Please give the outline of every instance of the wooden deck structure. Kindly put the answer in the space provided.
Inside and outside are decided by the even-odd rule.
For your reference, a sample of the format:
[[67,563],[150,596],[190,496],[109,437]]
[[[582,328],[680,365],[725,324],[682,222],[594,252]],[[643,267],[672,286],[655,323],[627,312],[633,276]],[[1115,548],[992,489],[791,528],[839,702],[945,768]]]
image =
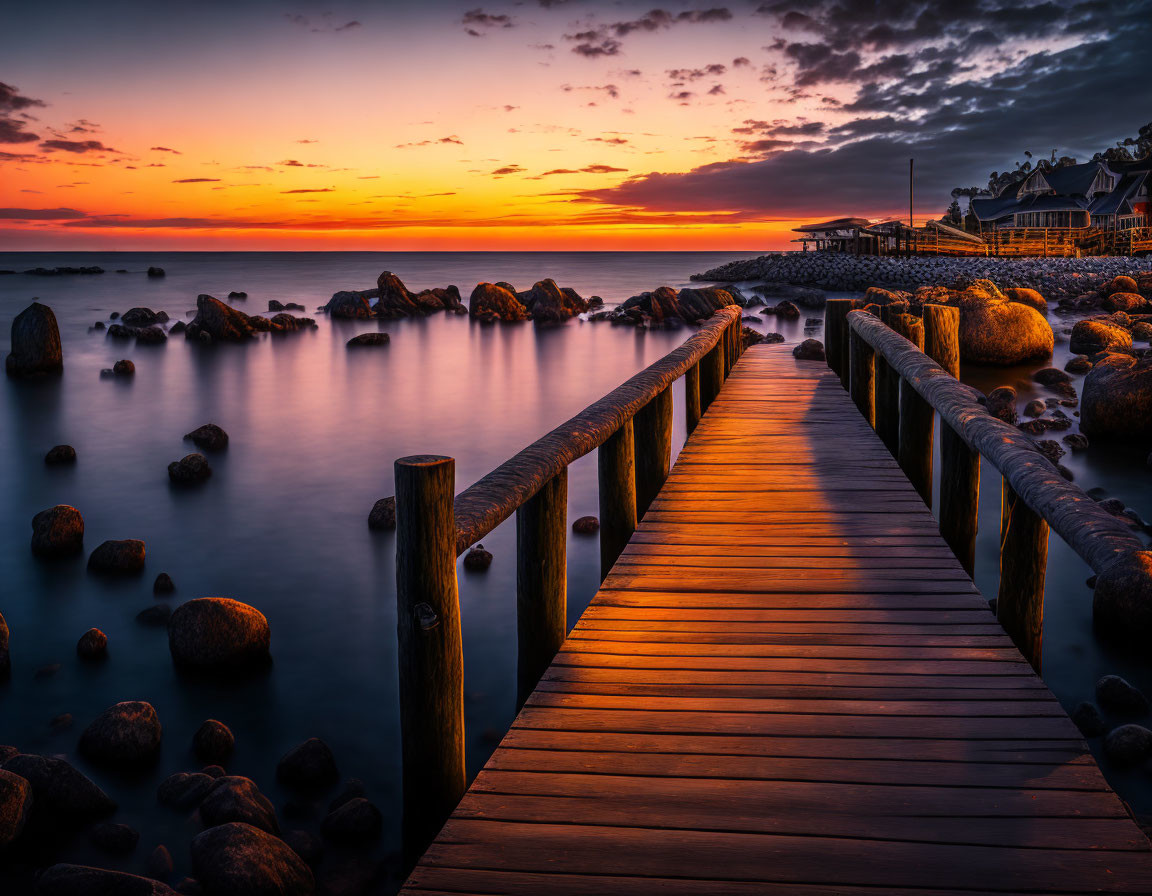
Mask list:
[[1002,628],[941,535],[929,509],[834,373],[822,362],[796,361],[786,346],[756,346],[740,355],[591,604],[562,646],[502,742],[408,879],[405,894],[679,894],[826,896],[853,894],[1152,892],[1150,843],[1105,782],[1077,729]]

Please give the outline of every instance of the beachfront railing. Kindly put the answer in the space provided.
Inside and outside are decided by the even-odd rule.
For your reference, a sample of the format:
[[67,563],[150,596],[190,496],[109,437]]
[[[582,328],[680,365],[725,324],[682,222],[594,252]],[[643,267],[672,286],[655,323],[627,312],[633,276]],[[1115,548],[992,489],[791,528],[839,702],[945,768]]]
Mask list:
[[406,851],[415,856],[429,843],[465,792],[462,644],[456,558],[516,512],[517,540],[518,706],[522,706],[566,637],[567,468],[574,461],[598,449],[601,579],[606,576],[666,479],[670,468],[673,412],[672,383],[685,377],[684,421],[691,434],[742,351],[740,309],[732,305],[721,309],[683,344],[455,496],[454,459],[440,456],[409,456],[395,461],[399,686],[403,765],[403,796]]
[[862,413],[874,427],[930,508],[932,504],[934,411],[941,419],[939,530],[970,576],[974,568],[981,456],[1003,476],[1000,533],[1000,578],[996,609],[998,620],[1033,667],[1040,671],[1046,562],[1050,527],[1096,572],[1094,610],[1097,622],[1115,631],[1146,622],[1152,607],[1152,554],[1128,527],[1064,477],[1023,432],[990,414],[975,390],[959,382],[959,309],[924,304],[922,320],[881,307],[882,318],[861,310],[858,300],[829,300],[826,309],[827,359]]

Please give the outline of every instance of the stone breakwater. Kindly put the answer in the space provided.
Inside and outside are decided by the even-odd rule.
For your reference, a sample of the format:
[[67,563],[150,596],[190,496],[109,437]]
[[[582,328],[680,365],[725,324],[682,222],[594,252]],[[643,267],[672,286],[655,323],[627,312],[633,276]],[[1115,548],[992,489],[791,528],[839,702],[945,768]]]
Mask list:
[[1002,288],[1019,287],[1037,289],[1050,299],[1076,295],[1100,288],[1118,275],[1132,275],[1149,267],[1149,260],[1129,257],[1049,258],[948,257],[926,256],[902,258],[811,252],[777,254],[733,262],[692,276],[693,281],[736,282],[763,280],[810,286],[836,291],[864,290],[871,286],[886,286],[909,290],[922,286],[943,286],[960,289],[976,279],[990,279]]

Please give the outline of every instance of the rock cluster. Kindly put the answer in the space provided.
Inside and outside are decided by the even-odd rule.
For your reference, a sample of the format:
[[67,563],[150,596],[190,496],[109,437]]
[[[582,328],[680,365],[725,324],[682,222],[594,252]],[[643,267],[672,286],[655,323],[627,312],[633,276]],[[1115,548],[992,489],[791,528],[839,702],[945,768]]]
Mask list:
[[426,316],[439,311],[448,311],[455,314],[467,314],[459,290],[456,286],[428,289],[415,293],[408,289],[399,277],[390,271],[384,271],[379,275],[376,289],[336,292],[324,307],[330,317],[348,319],[368,319],[374,317],[389,319]]
[[687,323],[696,323],[710,317],[722,307],[737,304],[736,299],[730,291],[718,288],[684,289],[677,291],[664,285],[653,291],[632,296],[614,310],[595,313],[594,319],[604,318],[615,322],[643,326],[676,325]]
[[276,314],[271,320],[261,316],[250,316],[204,293],[197,297],[197,313],[184,330],[185,338],[207,343],[218,342],[246,342],[258,332],[285,333],[314,328],[315,320],[303,317],[298,318],[284,313]]

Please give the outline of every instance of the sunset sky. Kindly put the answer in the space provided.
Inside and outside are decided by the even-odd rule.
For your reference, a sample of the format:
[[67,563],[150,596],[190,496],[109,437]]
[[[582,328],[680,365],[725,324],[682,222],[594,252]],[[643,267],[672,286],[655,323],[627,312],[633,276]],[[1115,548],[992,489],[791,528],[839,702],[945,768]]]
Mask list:
[[346,2],[315,7],[271,2],[48,2],[5,7],[0,48],[0,249],[742,249],[786,247],[795,222],[844,215],[907,215],[907,158],[917,162],[917,214],[940,216],[954,186],[984,185],[991,169],[1012,168],[1026,150],[1088,158],[1152,120],[1152,0],[1026,3],[997,0],[923,2],[824,0],[675,5],[569,0],[490,4]]

